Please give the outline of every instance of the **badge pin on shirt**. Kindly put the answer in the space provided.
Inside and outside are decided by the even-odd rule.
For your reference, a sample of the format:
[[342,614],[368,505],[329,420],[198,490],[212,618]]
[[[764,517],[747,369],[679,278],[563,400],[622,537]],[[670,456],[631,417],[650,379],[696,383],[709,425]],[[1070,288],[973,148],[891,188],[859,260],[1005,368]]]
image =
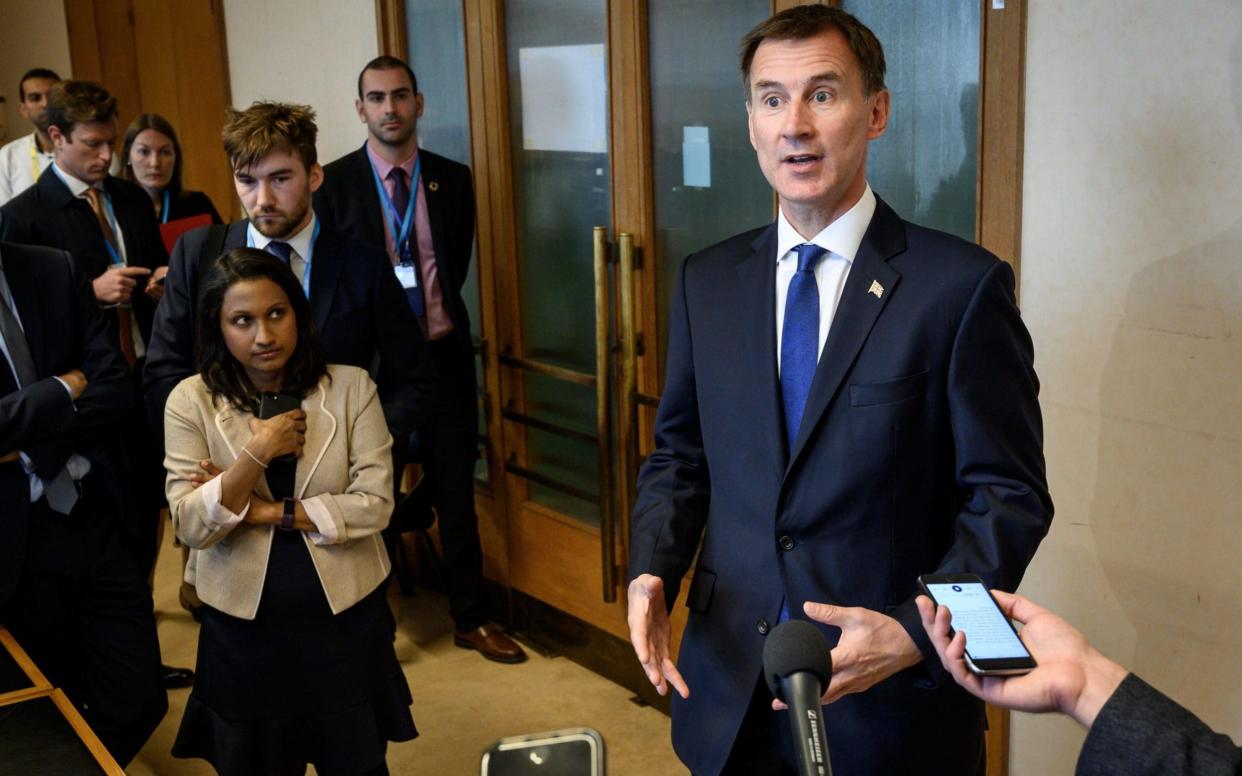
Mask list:
[[873,280],[867,293],[874,295],[877,299],[881,299],[885,289],[877,280]]

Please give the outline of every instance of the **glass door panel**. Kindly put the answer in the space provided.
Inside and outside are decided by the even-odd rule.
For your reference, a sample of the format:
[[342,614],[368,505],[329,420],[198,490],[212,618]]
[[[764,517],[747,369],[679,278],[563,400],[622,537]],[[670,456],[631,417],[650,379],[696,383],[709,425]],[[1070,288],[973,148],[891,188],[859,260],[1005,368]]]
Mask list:
[[[454,0],[419,0],[405,3],[408,62],[418,81],[418,89],[425,97],[425,111],[418,121],[419,146],[471,167],[469,114],[462,5]],[[477,255],[472,255],[462,294],[471,321],[474,340],[479,343],[483,329],[479,301]],[[478,430],[481,450],[475,469],[476,480],[485,485],[489,477],[488,450],[496,448],[487,437],[486,414],[480,410]],[[476,378],[479,395],[483,394],[485,382],[484,360],[476,354]]]
[[739,40],[772,12],[769,0],[662,0],[648,4],[649,55],[654,186],[655,256],[659,267],[656,300],[661,356],[667,339],[667,316],[681,261],[689,254],[738,233],[770,222],[773,217],[773,195],[759,168],[750,142],[738,61]]
[[888,71],[886,81],[892,95],[892,109],[886,134],[871,145],[868,156],[868,178],[875,192],[903,217],[919,224],[947,231],[973,242],[976,238],[979,101],[982,3],[953,0],[845,0],[841,6],[867,24],[884,44]]
[[[590,378],[596,374],[595,301],[592,228],[611,224],[606,7],[604,0],[510,0],[505,8],[513,189],[517,238],[518,309],[520,318],[521,352],[509,365],[534,363]],[[566,380],[548,371],[518,366],[523,376],[524,411],[511,410],[506,417],[526,426],[524,469],[531,499],[561,513],[594,525],[600,520],[599,458],[593,437],[597,414],[595,387],[582,381]]]

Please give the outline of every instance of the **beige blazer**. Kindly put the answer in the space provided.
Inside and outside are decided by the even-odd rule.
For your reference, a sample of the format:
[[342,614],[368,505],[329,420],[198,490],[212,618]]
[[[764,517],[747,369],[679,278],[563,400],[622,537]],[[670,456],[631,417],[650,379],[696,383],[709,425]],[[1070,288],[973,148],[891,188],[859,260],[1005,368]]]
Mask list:
[[[363,369],[330,364],[328,374],[302,402],[308,420],[304,448],[297,465],[294,492],[305,508],[330,517],[331,529],[303,535],[333,614],[339,613],[361,600],[388,576],[390,564],[379,532],[387,525],[393,508],[391,441],[374,384]],[[199,460],[209,459],[222,470],[232,465],[251,436],[249,412],[241,412],[223,400],[216,403],[199,375],[179,382],[168,398],[165,411],[167,498],[177,538],[191,549],[185,580],[196,585],[199,597],[214,608],[238,618],[253,619],[257,614],[275,528],[240,522],[221,525],[219,514],[230,515],[221,505],[209,503],[213,487],[192,488],[189,477],[199,470]],[[273,498],[262,477],[253,492],[266,499]]]

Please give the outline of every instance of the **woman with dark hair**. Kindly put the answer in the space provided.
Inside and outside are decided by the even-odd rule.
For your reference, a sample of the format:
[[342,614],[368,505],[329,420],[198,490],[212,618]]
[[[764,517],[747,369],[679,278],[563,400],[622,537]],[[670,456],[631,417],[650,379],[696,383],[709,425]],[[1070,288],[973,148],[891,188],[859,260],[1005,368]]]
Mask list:
[[124,162],[122,177],[142,187],[150,197],[161,224],[200,215],[208,215],[214,224],[222,223],[221,217],[208,196],[204,192],[184,190],[182,186],[182,150],[172,125],[159,114],[143,113],[134,118],[126,131],[121,156]]
[[410,712],[411,696],[392,644],[395,624],[383,593],[390,566],[380,534],[392,513],[391,441],[374,384],[363,369],[325,363],[301,286],[288,266],[266,252],[241,247],[226,254],[207,272],[201,292],[197,326],[199,374],[180,382],[168,399],[165,413],[167,496],[178,538],[191,549],[186,575],[205,605],[200,637],[196,680],[172,751],[175,757],[208,759],[220,774],[302,774],[311,762],[320,774],[386,774],[386,742],[411,740],[417,735]]
[[[201,215],[209,216],[213,224],[222,222],[209,197],[203,192],[182,190],[182,151],[176,134],[170,123],[159,114],[144,113],[136,116],[126,131],[121,156],[124,161],[122,177],[141,186],[150,198],[162,224]],[[197,620],[201,617],[201,604],[192,585],[183,582],[179,591],[179,604]],[[162,281],[168,270],[167,265],[156,268],[146,288],[147,294],[158,301],[164,290]],[[163,544],[163,525],[161,521],[158,538],[159,544]],[[187,562],[186,549],[182,547],[182,566]]]

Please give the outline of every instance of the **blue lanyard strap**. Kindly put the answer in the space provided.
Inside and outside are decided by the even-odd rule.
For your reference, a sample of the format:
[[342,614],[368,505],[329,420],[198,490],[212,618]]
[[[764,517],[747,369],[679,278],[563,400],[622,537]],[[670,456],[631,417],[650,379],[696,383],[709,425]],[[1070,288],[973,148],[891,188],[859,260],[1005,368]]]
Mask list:
[[414,169],[411,178],[410,197],[399,227],[397,223],[397,211],[383,184],[373,161],[368,153],[368,160],[371,165],[374,181],[383,206],[385,221],[392,235],[396,249],[400,254],[401,248],[409,238],[413,227],[415,206],[420,178],[421,157],[416,157]]
[[170,198],[170,194],[168,189],[165,189],[162,196],[161,223],[168,223],[169,218]]
[[122,257],[118,252],[119,248],[119,242],[122,238],[120,234],[119,227],[111,201],[110,197],[104,192],[102,198],[105,209],[106,216],[115,239],[118,241],[118,246],[114,246],[105,238],[104,243],[113,265],[122,265],[125,263]]
[[[310,288],[312,264],[312,257],[318,237],[320,233],[321,225],[320,221],[316,217],[309,247],[306,255],[302,257],[305,265],[301,283],[304,294],[309,301],[310,298]],[[251,231],[252,223],[247,229],[247,247],[254,248],[256,247],[253,239],[253,235]]]

